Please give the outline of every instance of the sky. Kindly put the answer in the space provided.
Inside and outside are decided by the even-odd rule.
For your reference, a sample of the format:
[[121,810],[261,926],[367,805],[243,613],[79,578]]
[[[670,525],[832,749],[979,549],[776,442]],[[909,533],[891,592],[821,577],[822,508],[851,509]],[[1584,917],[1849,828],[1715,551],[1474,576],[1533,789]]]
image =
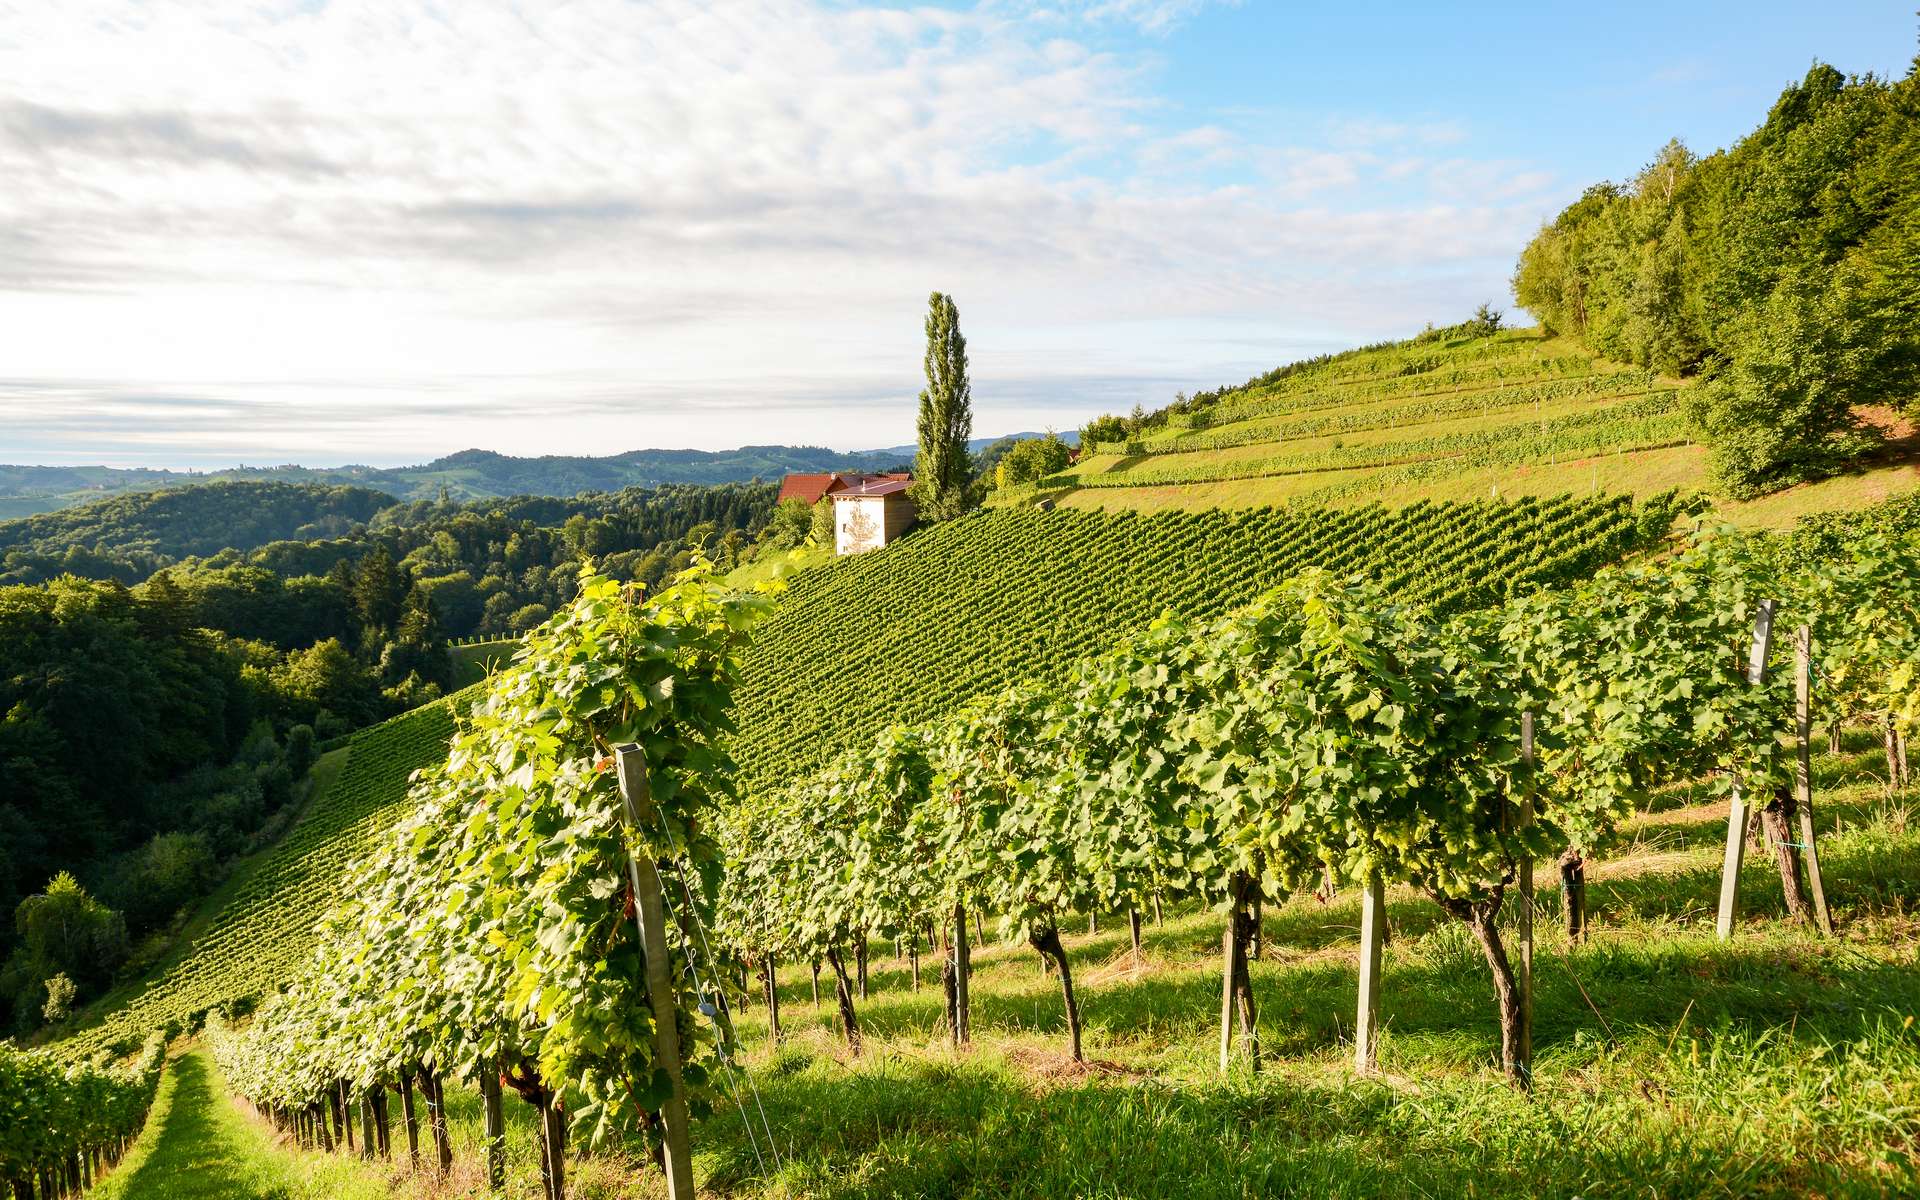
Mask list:
[[516,454],[610,454],[634,448],[789,443],[855,449],[911,442],[928,292],[954,295],[971,352],[976,434],[1080,425],[1087,417],[1245,378],[1296,358],[1459,321],[1483,300],[1509,310],[1512,261],[1536,228],[1596,180],[1629,178],[1671,136],[1705,154],[1740,137],[1816,58],[1851,73],[1906,74],[1916,51],[1914,3],[1408,4],[1176,0],[1005,0],[907,7],[780,0],[341,0],[0,0],[0,463],[169,466],[411,464],[471,446]]

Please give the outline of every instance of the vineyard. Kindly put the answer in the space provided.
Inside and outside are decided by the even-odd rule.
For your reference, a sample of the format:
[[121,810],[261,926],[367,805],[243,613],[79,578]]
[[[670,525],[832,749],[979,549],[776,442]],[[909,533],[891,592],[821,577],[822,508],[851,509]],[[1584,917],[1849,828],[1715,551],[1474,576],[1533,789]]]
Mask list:
[[[1645,498],[1671,489],[1706,490],[1706,459],[1684,415],[1692,384],[1609,363],[1572,342],[1528,329],[1486,335],[1456,331],[1342,354],[1276,372],[1170,414],[1163,423],[1121,442],[1102,442],[1066,472],[1003,494],[1000,502],[1018,504],[1046,496],[1070,507],[1162,509],[1281,503],[1348,505],[1394,496],[1395,502],[1602,491]],[[1860,506],[1862,493],[1878,497],[1912,487],[1911,470],[1872,466],[1860,478],[1818,484],[1789,499],[1722,507],[1727,516],[1744,524],[1783,526],[1805,512]]]
[[424,707],[358,733],[349,741],[347,761],[329,787],[314,798],[300,821],[237,890],[179,962],[114,1009],[101,1022],[72,1036],[62,1048],[79,1056],[107,1048],[125,1052],[155,1030],[187,1028],[210,1010],[258,998],[289,974],[312,949],[314,921],[337,897],[342,876],[384,830],[401,817],[408,776],[441,756],[453,730],[452,708],[466,700],[464,694]]
[[92,1063],[67,1068],[45,1055],[20,1052],[0,1043],[0,1181],[20,1200],[31,1200],[36,1185],[41,1197],[79,1193],[116,1165],[145,1122],[163,1066],[163,1040],[151,1036],[135,1058],[117,1067]]
[[970,698],[1023,681],[1056,682],[1071,664],[1169,611],[1194,619],[1223,614],[1307,566],[1371,578],[1391,592],[1447,612],[1478,607],[1589,571],[1665,533],[1675,510],[1664,498],[1639,508],[1623,497],[1329,510],[1293,508],[1154,515],[997,509],[936,527],[882,554],[844,558],[802,575],[749,649],[738,704],[736,758],[750,787],[819,765],[888,724],[939,715]]
[[[449,713],[440,706],[363,733],[292,862],[232,909],[151,1020],[209,1015],[206,1031],[226,1082],[293,1147],[369,1156],[396,1171],[534,1175],[546,1195],[616,1195],[660,1147],[670,1080],[656,1037],[675,1028],[699,1177],[725,1191],[776,1178],[803,1192],[859,1155],[829,1114],[859,1100],[887,1124],[1021,1111],[1033,1062],[1084,1080],[1088,1104],[1061,1099],[1089,1129],[1147,1102],[1191,1153],[1210,1154],[1215,1072],[1274,1100],[1310,1071],[1330,1107],[1380,1137],[1397,1124],[1431,1139],[1427,1119],[1356,1108],[1348,1072],[1417,1071],[1449,1106],[1468,1102],[1457,1074],[1490,1062],[1550,1111],[1592,1105],[1568,1071],[1601,1071],[1616,1037],[1630,1039],[1638,1069],[1677,1087],[1672,1042],[1776,1072],[1806,1051],[1699,1024],[1711,1013],[1791,1009],[1832,1067],[1862,1098],[1810,1111],[1796,1095],[1766,1149],[1740,1150],[1745,1188],[1688,1186],[1670,1194],[1891,1194],[1898,1166],[1851,1163],[1824,1140],[1845,1127],[1877,1146],[1920,1135],[1920,1040],[1898,999],[1912,977],[1881,940],[1888,912],[1910,903],[1905,818],[1849,804],[1871,835],[1821,834],[1831,906],[1863,968],[1816,934],[1794,828],[1793,639],[1771,642],[1758,685],[1743,655],[1762,597],[1821,632],[1810,648],[1824,722],[1882,733],[1896,796],[1915,719],[1920,595],[1909,511],[1816,526],[1794,541],[1714,533],[1665,561],[1604,567],[1671,517],[1606,500],[1317,513],[1328,570],[1298,570],[1225,610],[1148,617],[1039,676],[906,712],[896,706],[820,760],[729,800],[716,739],[741,710],[755,649],[799,605],[831,613],[845,583],[938,538],[1001,531],[1005,579],[1060,548],[1030,530],[1100,531],[1104,580],[1139,530],[1203,532],[1198,519],[1003,512],[951,524],[895,549],[803,576],[777,612],[695,582],[646,600],[595,579],[490,682],[444,762]],[[1678,962],[1713,979],[1763,970],[1689,931],[1706,872],[1668,894],[1608,876],[1624,836],[1667,808],[1721,820],[1735,786],[1765,804],[1765,849],[1736,893],[1788,998],[1821,994],[1809,971],[1853,999],[1840,1008],[1690,987],[1677,1015],[1641,996]],[[1519,1151],[1580,1189],[1648,1166],[1699,1183],[1679,1149],[1561,1151],[1527,1141]],[[664,865],[669,984],[644,984],[631,907],[642,860]],[[1192,541],[1149,579],[1169,597],[1212,545],[1243,546],[1286,526],[1261,511],[1217,523],[1241,541]],[[1536,978],[1524,912],[1567,927],[1550,939],[1582,981]],[[1327,546],[1417,545],[1371,578]],[[1706,1145],[1727,1101],[1719,1092],[1682,1103]],[[270,952],[244,968],[222,949],[250,927]],[[941,1084],[909,1067],[941,1042],[956,1056]],[[990,593],[986,578],[941,579],[922,562],[922,589]],[[631,740],[644,758],[636,794],[609,750]],[[1570,1021],[1607,1032],[1588,1050],[1562,1043]],[[1517,881],[1520,864],[1540,864],[1545,884],[1532,898]],[[614,1019],[666,1003],[668,1025]],[[1089,588],[1084,605],[1125,603],[1130,592]],[[1134,1071],[1185,1082],[1136,1094]],[[1770,934],[1783,898],[1801,933]],[[1109,1164],[1056,1194],[1115,1181]],[[1160,1161],[1126,1167],[1171,1188]],[[1452,1039],[1438,1060],[1423,1041],[1444,1026]],[[1198,1169],[1230,1192],[1235,1168]],[[84,1044],[132,1028],[124,1013]],[[1329,952],[1361,967],[1329,975]],[[936,1155],[923,1171],[967,1170]]]
[[[1344,1046],[1363,1077],[1380,1070],[1394,988],[1410,986],[1405,959],[1381,998],[1384,923],[1417,932],[1454,975],[1479,958],[1495,1036],[1467,1060],[1492,1060],[1524,1092],[1538,1087],[1531,895],[1521,867],[1557,862],[1568,950],[1591,938],[1586,867],[1679,788],[1710,814],[1746,795],[1771,798],[1761,823],[1781,882],[1750,905],[1814,922],[1796,828],[1795,739],[1806,755],[1809,727],[1793,725],[1796,645],[1819,675],[1824,719],[1886,730],[1890,784],[1905,777],[1905,741],[1920,713],[1920,567],[1911,538],[1833,530],[1799,544],[1714,533],[1664,563],[1592,570],[1552,591],[1524,591],[1483,609],[1440,615],[1376,585],[1310,569],[1252,604],[1206,620],[1172,616],[1077,661],[1054,682],[981,696],[934,720],[883,732],[775,791],[755,791],[715,825],[714,749],[753,605],[691,583],[643,603],[604,580],[532,639],[518,663],[491,683],[445,766],[414,777],[414,812],[349,876],[314,954],[241,1029],[213,1022],[216,1059],[233,1087],[294,1142],[394,1159],[396,1098],[414,1170],[454,1170],[454,1118],[466,1080],[480,1095],[478,1143],[488,1176],[509,1168],[503,1088],[532,1111],[530,1135],[545,1196],[567,1195],[570,1172],[596,1173],[671,1129],[739,1142],[748,1175],[776,1169],[779,1138],[741,1070],[779,1062],[796,967],[827,968],[828,1021],[850,1062],[869,1052],[879,1002],[882,1038],[900,1038],[901,1006],[960,1055],[1011,1016],[996,991],[976,993],[971,953],[1004,962],[1004,945],[1025,944],[1057,995],[1048,1022],[1062,1062],[1092,1068],[1085,1009],[1114,987],[1114,957],[1138,971],[1167,912],[1224,914],[1218,932],[1218,1070],[1247,1076],[1278,1064],[1291,1020],[1327,1021],[1297,1008],[1276,1028],[1253,965],[1302,920],[1297,905],[1358,895],[1360,981],[1317,992],[1357,1016],[1320,1034]],[[1849,1075],[1870,1078],[1897,1139],[1920,1133],[1912,1015],[1881,999],[1852,1016],[1860,1030]],[[670,991],[638,990],[631,864],[658,856],[669,868]],[[614,1020],[629,1011],[673,1012],[684,1047],[685,1117],[659,1114],[679,1095],[646,1029]],[[1869,922],[1887,901],[1861,871],[1860,843],[1840,840],[1839,919]],[[1824,1146],[1782,1178],[1898,1187],[1901,1168],[1890,1159],[1861,1173]],[[1756,667],[1729,651],[1744,644],[1763,608],[1822,632],[1816,643],[1759,642]],[[1120,920],[1119,946],[1092,972],[1072,922]],[[624,765],[605,753],[632,738],[648,814],[638,818]],[[1645,986],[1590,960],[1595,988]],[[1768,1053],[1716,1034],[1715,1053]],[[938,956],[919,1001],[920,954]],[[912,960],[874,969],[890,943]],[[743,1030],[768,1047],[744,1063]],[[1815,1123],[1873,1119],[1848,1107]],[[1819,921],[1833,920],[1813,872]],[[1157,1019],[1191,1030],[1175,1008]]]

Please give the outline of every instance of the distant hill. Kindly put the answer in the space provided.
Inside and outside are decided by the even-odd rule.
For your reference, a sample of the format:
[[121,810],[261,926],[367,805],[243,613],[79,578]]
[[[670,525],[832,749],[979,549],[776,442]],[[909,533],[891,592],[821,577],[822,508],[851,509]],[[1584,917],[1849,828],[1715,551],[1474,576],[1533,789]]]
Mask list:
[[270,480],[224,480],[114,496],[64,510],[0,522],[0,558],[12,552],[59,557],[73,553],[151,559],[150,567],[190,555],[210,555],[230,547],[244,550],[279,540],[339,537],[398,502],[390,494],[361,487],[288,483]]
[[[517,457],[479,449],[464,450],[417,466],[382,468],[363,465],[242,467],[204,473],[141,468],[128,469],[99,466],[62,467],[0,464],[0,521],[46,512],[129,492],[230,480],[354,486],[380,491],[404,500],[437,498],[443,488],[455,500],[516,496],[570,497],[585,491],[609,491],[674,483],[700,484],[776,480],[788,472],[873,471],[910,465],[916,448],[911,445],[850,452],[812,446],[757,445],[722,451],[643,449],[603,457],[575,456]],[[1021,432],[998,438],[974,438],[969,444],[976,452],[999,441],[1042,437],[1038,432]],[[1077,432],[1060,434],[1070,445],[1077,442]]]
[[[970,451],[977,453],[999,442],[1012,442],[1043,438],[1047,434],[1036,431],[1023,431],[994,437],[978,437],[970,439],[968,445]],[[917,452],[917,445],[903,445],[876,450],[857,452],[864,455],[885,456],[898,456],[909,463]],[[1078,446],[1080,434],[1075,429],[1056,433],[1058,439],[1071,446]]]
[[822,447],[763,445],[724,451],[642,449],[604,457],[574,456],[517,457],[479,449],[464,450],[417,466],[382,468],[362,465],[243,467],[204,473],[94,466],[66,467],[0,465],[0,520],[51,511],[131,491],[236,480],[351,486],[372,489],[405,500],[437,498],[443,489],[454,500],[530,495],[566,497],[585,491],[614,491],[633,486],[650,487],[668,483],[712,484],[778,478],[785,473],[842,470],[881,470],[911,461],[912,449],[844,452]]

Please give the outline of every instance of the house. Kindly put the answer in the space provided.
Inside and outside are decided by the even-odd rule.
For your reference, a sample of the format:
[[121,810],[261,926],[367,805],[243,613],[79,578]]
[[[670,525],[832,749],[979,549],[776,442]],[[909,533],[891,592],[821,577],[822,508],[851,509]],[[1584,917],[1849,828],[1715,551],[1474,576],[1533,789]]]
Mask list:
[[834,472],[810,474],[786,474],[775,502],[781,503],[791,499],[799,499],[811,506],[829,494],[871,481],[911,480],[911,474],[903,472],[875,473]]
[[916,507],[908,492],[911,482],[909,477],[878,477],[828,492],[827,497],[834,506],[835,552],[841,556],[883,547],[911,528],[917,516]]
[[861,473],[855,471],[812,474],[788,474],[783,478],[776,502],[798,499],[811,506],[824,499],[834,502],[836,554],[848,554],[884,546],[913,526],[917,511],[907,492],[913,477],[907,472]]

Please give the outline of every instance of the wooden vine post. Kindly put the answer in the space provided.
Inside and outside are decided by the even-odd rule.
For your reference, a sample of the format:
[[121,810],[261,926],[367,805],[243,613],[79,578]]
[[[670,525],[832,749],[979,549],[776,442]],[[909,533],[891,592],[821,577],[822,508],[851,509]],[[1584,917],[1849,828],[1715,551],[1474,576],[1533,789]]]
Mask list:
[[1355,1040],[1355,1069],[1364,1075],[1373,1072],[1377,1066],[1379,1033],[1378,1022],[1380,976],[1383,956],[1384,910],[1384,882],[1377,867],[1370,875],[1362,891],[1358,999]]
[[[677,1008],[672,985],[662,889],[656,866],[649,856],[629,854],[628,864],[642,932],[647,988],[654,1019],[654,1047],[656,1068],[666,1071],[672,1089],[661,1110],[665,1164],[670,1200],[691,1200],[695,1196],[691,1164],[690,1119],[677,1026]],[[616,746],[618,784],[623,803],[623,820],[634,834],[649,827],[654,813],[642,749],[636,742]]]
[[[1518,1046],[1518,1063],[1522,1084],[1530,1088],[1533,1051],[1533,1021],[1534,897],[1533,860],[1531,855],[1522,855],[1517,865],[1517,883],[1521,902],[1516,913],[1518,949],[1517,977],[1520,1011]],[[1524,712],[1521,719],[1521,756],[1526,775],[1519,817],[1521,829],[1530,829],[1535,823],[1533,769],[1535,758],[1535,722],[1533,712]]]
[[[1749,806],[1742,792],[1742,782],[1736,775],[1732,793],[1716,926],[1717,937],[1723,941],[1730,939],[1736,918],[1738,878],[1743,861],[1749,812]],[[1771,636],[1774,601],[1762,600],[1758,605],[1746,678],[1749,686],[1757,686],[1762,682]]]
[[1803,625],[1797,628],[1795,642],[1796,672],[1796,755],[1795,782],[1799,831],[1817,920],[1823,932],[1830,937],[1834,932],[1830,911],[1825,897],[1821,872],[1816,846],[1813,816],[1810,761],[1811,717],[1811,674],[1812,640],[1810,627]]
[[479,1083],[482,1102],[482,1129],[486,1152],[489,1191],[495,1195],[505,1191],[506,1160],[505,1155],[505,1127],[499,1063],[489,1058],[481,1064]]

